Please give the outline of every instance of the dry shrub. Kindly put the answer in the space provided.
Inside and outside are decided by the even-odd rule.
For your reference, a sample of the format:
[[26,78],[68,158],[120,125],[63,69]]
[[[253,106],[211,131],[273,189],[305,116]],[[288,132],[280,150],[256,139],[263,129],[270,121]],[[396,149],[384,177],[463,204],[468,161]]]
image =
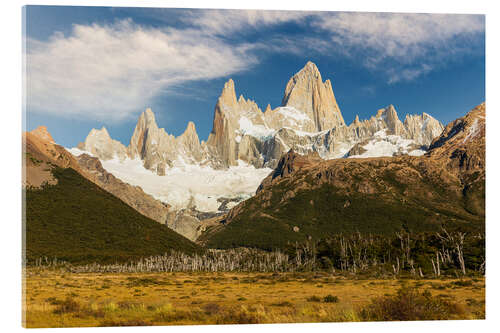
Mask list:
[[282,301],[284,302],[275,303],[271,304],[274,306],[283,307],[293,307],[293,304],[291,302],[287,301]]
[[68,297],[63,301],[54,301],[53,304],[58,306],[57,307],[53,312],[56,314],[73,313],[80,311],[80,304],[71,298],[72,297]]
[[376,321],[401,321],[424,320],[443,320],[450,319],[454,315],[463,315],[464,311],[460,306],[449,301],[444,300],[440,297],[434,297],[428,290],[420,294],[416,288],[404,286],[398,291],[396,295],[376,298],[370,304],[360,311],[360,316],[363,320]]
[[221,310],[219,305],[214,303],[208,303],[203,306],[204,313],[208,315],[213,315],[219,313],[220,311]]
[[328,294],[330,295],[325,296],[323,299],[324,302],[327,303],[338,303],[339,300],[337,296],[335,296]]
[[317,296],[313,296],[315,295],[308,297],[306,300],[309,302],[321,302],[321,298]]
[[133,319],[131,320],[120,321],[106,320],[102,322],[101,322],[99,326],[104,327],[128,326],[151,326],[152,324],[153,323],[149,322],[139,319]]
[[254,313],[247,311],[243,308],[239,309],[231,309],[223,313],[217,318],[216,323],[219,324],[258,324],[260,321],[258,315]]

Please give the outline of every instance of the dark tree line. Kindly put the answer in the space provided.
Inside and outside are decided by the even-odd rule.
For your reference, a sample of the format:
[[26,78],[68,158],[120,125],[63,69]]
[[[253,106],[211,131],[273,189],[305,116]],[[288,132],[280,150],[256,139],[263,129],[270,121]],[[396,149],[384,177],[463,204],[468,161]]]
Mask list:
[[163,255],[149,257],[127,263],[105,264],[95,263],[76,266],[53,259],[43,258],[27,264],[40,267],[62,267],[74,272],[218,272],[230,271],[251,272],[279,272],[318,271],[341,272],[353,274],[374,273],[397,276],[406,275],[424,277],[438,277],[444,275],[463,276],[473,274],[485,274],[485,234],[467,234],[459,231],[449,232],[443,229],[436,233],[411,233],[407,231],[400,231],[391,236],[385,236],[357,233],[346,235],[340,234],[319,240],[309,240],[303,243],[291,243],[284,249],[272,251],[244,248],[221,250],[210,249],[200,254],[186,254],[175,250]]

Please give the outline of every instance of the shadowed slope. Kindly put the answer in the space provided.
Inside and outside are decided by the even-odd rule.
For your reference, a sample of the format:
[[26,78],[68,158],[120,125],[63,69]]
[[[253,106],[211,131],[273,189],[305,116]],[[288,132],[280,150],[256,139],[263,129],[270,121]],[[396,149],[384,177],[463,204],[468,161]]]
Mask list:
[[141,257],[162,254],[172,249],[189,253],[201,250],[198,246],[170,229],[140,214],[122,201],[83,177],[71,168],[63,169],[56,166],[52,171],[57,184],[45,186],[41,189],[26,189],[26,257],[29,262],[44,256],[60,259],[74,263],[127,261]]

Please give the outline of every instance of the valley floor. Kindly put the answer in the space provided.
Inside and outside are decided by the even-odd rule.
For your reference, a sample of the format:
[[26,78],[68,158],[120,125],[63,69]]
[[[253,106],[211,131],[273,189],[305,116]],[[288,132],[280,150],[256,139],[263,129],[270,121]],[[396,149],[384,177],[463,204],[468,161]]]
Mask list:
[[[398,314],[409,303],[416,303],[421,308],[404,310],[402,315],[417,319],[428,318],[420,314],[428,311],[433,319],[485,319],[485,278],[443,279],[360,279],[321,273],[123,273],[119,274],[73,273],[51,270],[27,269],[24,274],[25,300],[23,307],[25,327],[119,326],[209,324],[327,322],[374,320],[387,320],[386,313],[390,312],[389,320],[401,319]],[[390,309],[390,303],[396,312]]]

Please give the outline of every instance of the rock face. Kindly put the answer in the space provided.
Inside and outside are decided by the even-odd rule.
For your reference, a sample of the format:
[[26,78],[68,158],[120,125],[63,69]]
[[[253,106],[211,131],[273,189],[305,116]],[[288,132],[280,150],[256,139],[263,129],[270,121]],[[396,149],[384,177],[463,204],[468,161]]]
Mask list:
[[456,175],[464,185],[463,192],[467,209],[471,212],[485,216],[485,168],[486,164],[485,153],[486,148],[485,137],[486,126],[485,125],[485,102],[475,108],[465,116],[456,120],[448,125],[440,136],[434,139],[427,154],[429,158],[439,163]]
[[330,80],[323,81],[320,73],[316,65],[309,61],[304,68],[292,77],[289,81],[286,87],[282,103],[283,107],[295,108],[296,110],[300,110],[313,122],[301,130],[309,132],[316,132],[331,129],[331,128],[345,125],[343,118],[335,98]]
[[83,174],[84,172],[79,166],[78,162],[74,158],[65,148],[55,144],[53,139],[45,126],[41,126],[30,132],[25,132],[22,137],[23,143],[23,174],[22,183],[24,187],[40,188],[43,184],[56,184],[57,180],[52,175],[50,171],[53,165],[63,168],[72,168]]
[[404,126],[406,130],[406,136],[404,137],[414,140],[416,144],[427,146],[437,137],[441,134],[444,128],[442,124],[434,118],[425,112],[421,115],[407,115],[404,122]]
[[[284,246],[288,243],[307,239],[311,237],[324,238],[326,234],[343,232],[390,233],[405,228],[415,231],[438,231],[443,226],[452,228],[459,227],[468,232],[479,232],[484,229],[485,180],[485,125],[485,106],[481,104],[463,117],[448,125],[441,135],[433,141],[428,152],[421,156],[380,157],[376,158],[323,160],[314,154],[301,155],[291,150],[281,157],[275,170],[262,183],[255,196],[232,208],[222,223],[201,236],[197,241],[208,246],[222,248],[243,246],[264,248]],[[395,133],[403,129],[394,118],[389,130]]]
[[176,138],[172,135],[169,135],[163,128],[159,128],[156,122],[155,117],[151,109],[147,109],[140,117],[133,133],[128,150],[129,155],[132,159],[137,158],[143,160],[145,168],[155,171],[160,175],[164,174],[166,168],[172,166],[173,162],[180,159],[187,163],[195,164],[201,161],[202,152],[201,147],[194,123],[189,122],[185,132],[180,136]]
[[213,127],[206,144],[211,156],[212,163],[217,167],[224,167],[237,165],[237,160],[241,159],[252,164],[263,164],[263,158],[260,153],[261,144],[267,137],[272,135],[273,131],[265,122],[264,115],[255,102],[251,100],[247,100],[241,95],[238,100],[236,96],[234,83],[231,78],[224,86],[215,108]]
[[168,227],[187,238],[193,241],[199,236],[198,228],[200,227],[200,220],[196,217],[191,214],[193,213],[185,209],[177,211],[170,211],[167,219],[167,223]]
[[450,169],[455,170],[461,174],[475,173],[477,170],[484,172],[485,168],[485,132],[486,128],[485,121],[485,102],[476,107],[465,116],[447,125],[442,134],[434,139],[430,146],[429,156],[434,159],[445,162]]

